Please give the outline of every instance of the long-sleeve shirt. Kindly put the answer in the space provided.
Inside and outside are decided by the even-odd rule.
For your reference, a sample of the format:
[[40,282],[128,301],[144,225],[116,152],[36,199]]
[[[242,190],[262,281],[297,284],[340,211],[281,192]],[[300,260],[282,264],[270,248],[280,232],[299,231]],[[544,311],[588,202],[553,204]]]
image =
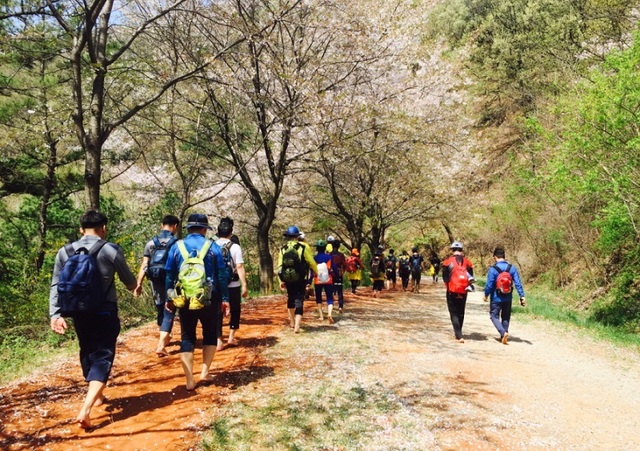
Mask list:
[[[496,283],[499,273],[493,266],[488,269],[486,284],[484,290],[484,295],[487,296],[491,295],[491,300],[494,302],[507,302],[512,300],[513,293],[498,293],[496,289]],[[525,297],[525,293],[523,287],[519,273],[515,266],[512,265],[509,271],[513,280],[513,284],[515,289],[521,298]],[[495,263],[502,271],[506,270],[509,264],[506,260],[500,260]]]
[[[229,295],[228,287],[230,275],[220,247],[213,241],[209,250],[204,258],[204,262],[206,277],[211,279],[213,283],[213,292],[219,293],[223,301],[229,301]],[[180,252],[178,245],[176,244],[170,250],[165,267],[166,272],[165,289],[169,290],[174,288],[178,278],[179,269],[183,262],[183,258]],[[186,248],[190,256],[196,256],[205,243],[206,237],[198,233],[191,233],[183,239]]]
[[[136,277],[132,272],[127,263],[123,252],[120,247],[113,243],[107,242],[98,253],[96,257],[98,268],[102,276],[102,285],[105,290],[106,301],[105,310],[117,310],[117,300],[115,284],[115,273],[127,288],[132,289],[137,285],[137,281]],[[60,317],[60,306],[58,302],[58,293],[57,291],[60,272],[68,257],[67,253],[64,247],[58,251],[55,259],[50,290],[49,303],[49,312],[51,318]],[[72,244],[74,251],[83,247],[90,251],[93,245],[101,239],[95,235],[86,235]]]

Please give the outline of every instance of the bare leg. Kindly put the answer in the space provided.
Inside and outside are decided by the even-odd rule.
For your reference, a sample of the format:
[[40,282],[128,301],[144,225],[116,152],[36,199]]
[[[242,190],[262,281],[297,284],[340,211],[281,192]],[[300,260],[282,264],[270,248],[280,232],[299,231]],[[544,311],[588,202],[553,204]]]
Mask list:
[[295,319],[294,332],[297,333],[299,332],[301,322],[302,318],[302,315],[297,314],[296,316],[295,314]]
[[294,312],[295,312],[295,308],[289,308],[288,311],[288,315],[291,329],[292,327],[293,329],[295,325]]
[[195,383],[193,375],[193,371],[194,353],[192,352],[180,352],[180,357],[182,365],[186,378],[186,390],[193,390],[195,387]]
[[235,329],[230,329],[229,332],[229,334],[227,342],[229,344],[234,344],[235,342],[234,338],[235,334]]
[[170,339],[170,333],[165,331],[161,331],[159,336],[159,340],[156,352],[159,356],[166,356],[167,354],[166,347],[169,343]]
[[203,360],[201,372],[200,376],[200,380],[210,380],[209,371],[211,364],[215,354],[216,350],[215,346],[211,345],[203,346],[202,355],[203,353]]
[[84,429],[87,429],[92,427],[90,416],[91,409],[98,400],[102,400],[103,396],[102,394],[106,384],[100,381],[90,381],[86,397],[76,419],[79,426]]
[[222,337],[218,337],[217,342],[216,350],[220,351],[221,350],[224,348],[224,345]]
[[319,317],[321,321],[325,318],[323,318],[322,303],[318,303],[317,305],[318,307]]
[[328,308],[327,313],[329,323],[332,324],[334,323],[332,316],[333,304],[328,304]]

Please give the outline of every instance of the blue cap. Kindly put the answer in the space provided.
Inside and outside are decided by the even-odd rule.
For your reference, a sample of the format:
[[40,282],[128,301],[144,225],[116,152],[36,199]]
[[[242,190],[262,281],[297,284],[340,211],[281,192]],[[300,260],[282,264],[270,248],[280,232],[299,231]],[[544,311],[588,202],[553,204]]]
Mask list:
[[284,236],[289,237],[298,237],[300,234],[300,232],[297,226],[289,226],[285,232],[283,234]]

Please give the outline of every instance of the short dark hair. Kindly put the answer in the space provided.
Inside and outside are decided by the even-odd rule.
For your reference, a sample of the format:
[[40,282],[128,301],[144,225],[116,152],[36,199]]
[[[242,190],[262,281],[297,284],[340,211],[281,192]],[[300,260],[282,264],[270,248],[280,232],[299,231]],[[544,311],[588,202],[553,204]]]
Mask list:
[[98,228],[104,226],[108,223],[108,219],[106,215],[99,211],[95,209],[91,209],[84,212],[80,219],[80,224],[83,229],[93,229]]
[[173,215],[165,215],[162,221],[162,225],[178,225],[180,222],[179,218]]
[[497,247],[494,249],[493,256],[500,258],[505,258],[505,251],[503,247]]
[[234,221],[231,218],[227,217],[223,217],[225,218],[221,218],[220,222],[217,228],[217,235],[225,237],[231,235],[233,232]]

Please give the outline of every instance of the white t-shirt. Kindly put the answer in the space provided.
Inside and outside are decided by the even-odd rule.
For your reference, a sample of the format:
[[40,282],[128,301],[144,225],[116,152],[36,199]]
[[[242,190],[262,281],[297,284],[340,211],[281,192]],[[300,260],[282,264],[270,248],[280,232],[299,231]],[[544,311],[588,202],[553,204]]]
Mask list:
[[[244,264],[243,256],[241,247],[237,244],[233,243],[230,248],[230,252],[232,261],[234,265],[240,264]],[[219,238],[215,243],[222,247],[231,240],[227,238]],[[228,286],[231,287],[240,287],[242,282],[238,281],[231,281]]]

